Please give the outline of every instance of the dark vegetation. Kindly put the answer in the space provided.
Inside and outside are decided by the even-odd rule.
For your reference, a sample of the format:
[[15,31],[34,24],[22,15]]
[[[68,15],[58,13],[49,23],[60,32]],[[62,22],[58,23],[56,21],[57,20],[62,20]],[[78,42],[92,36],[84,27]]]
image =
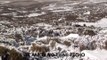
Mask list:
[[1,56],[3,60],[25,60],[25,59],[22,54],[18,52],[14,49],[10,50],[7,48],[0,46],[0,56]]

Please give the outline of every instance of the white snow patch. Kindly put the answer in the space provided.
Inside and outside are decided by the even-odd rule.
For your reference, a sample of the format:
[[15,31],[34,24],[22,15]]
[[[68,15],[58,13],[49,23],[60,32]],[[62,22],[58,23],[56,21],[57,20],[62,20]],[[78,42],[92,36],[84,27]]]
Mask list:
[[107,2],[107,0],[89,0],[90,2],[97,3],[103,2]]
[[44,37],[39,38],[36,40],[47,40],[48,37],[46,36]]
[[105,30],[102,30],[98,33],[107,33],[107,32],[106,28]]
[[84,59],[95,60],[107,60],[107,50],[96,50],[92,51],[88,50],[85,50],[81,52],[85,53],[85,57],[83,57]]
[[2,60],[2,57],[0,55],[0,60]]
[[100,20],[101,21],[96,22],[96,26],[101,27],[107,27],[107,18],[104,18]]
[[99,21],[95,22],[78,22],[74,23],[74,22],[71,24],[78,24],[82,26],[85,24],[87,25],[85,26],[92,26],[92,25],[96,27],[104,27],[102,28],[107,27],[107,18],[103,18]]
[[77,34],[70,34],[67,36],[61,37],[61,39],[70,39],[75,38],[79,38],[79,35]]
[[72,7],[64,6],[65,7],[60,7],[54,8],[52,12],[60,12],[67,11],[71,11],[72,9]]
[[[89,14],[92,12],[88,11],[83,14],[87,15],[91,15]],[[86,8],[86,7],[85,6],[85,8]]]
[[[74,8],[70,6],[70,7],[65,4],[64,3],[62,7],[62,5],[60,6],[56,4],[51,4],[48,6],[43,8],[43,10],[49,10],[53,12],[61,12],[66,11],[70,11]],[[71,5],[70,3],[69,5]]]
[[27,16],[29,17],[33,17],[43,15],[46,13],[44,12],[40,12],[42,13],[32,13]]
[[45,23],[39,23],[35,25],[39,26],[43,26],[47,27],[51,27],[53,26]]
[[0,24],[10,24],[10,22],[6,21],[0,21]]

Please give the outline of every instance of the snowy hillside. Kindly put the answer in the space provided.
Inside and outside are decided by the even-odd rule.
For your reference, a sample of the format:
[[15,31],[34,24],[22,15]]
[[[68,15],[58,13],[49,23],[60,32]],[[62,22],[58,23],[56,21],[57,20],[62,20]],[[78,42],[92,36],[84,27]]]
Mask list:
[[107,2],[103,2],[106,0],[99,0],[99,2],[98,3],[94,3],[95,0],[86,1],[84,0],[68,0],[64,1],[60,0],[55,1],[51,0],[51,2],[47,0],[44,2],[41,0],[39,0],[43,2],[31,1],[27,1],[19,1],[5,2],[2,4],[0,4],[0,60],[107,60]]

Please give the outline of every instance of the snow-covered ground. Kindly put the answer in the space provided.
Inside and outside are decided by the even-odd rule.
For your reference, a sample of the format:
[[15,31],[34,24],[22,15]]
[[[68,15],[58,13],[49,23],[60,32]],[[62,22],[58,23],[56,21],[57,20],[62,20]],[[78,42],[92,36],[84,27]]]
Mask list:
[[[6,48],[10,49],[14,49],[18,51],[23,51],[27,52],[31,54],[40,52],[48,52],[54,53],[59,52],[61,53],[66,52],[68,53],[73,52],[80,53],[82,51],[84,54],[85,52],[85,57],[83,57],[83,60],[107,60],[107,50],[104,50],[106,46],[105,42],[107,41],[107,18],[102,18],[102,19],[96,22],[73,22],[71,25],[69,25],[63,24],[66,26],[62,26],[60,23],[58,26],[54,25],[54,26],[49,23],[47,24],[43,22],[39,23],[36,23],[31,26],[27,25],[27,23],[25,25],[27,26],[15,27],[10,27],[12,28],[7,27],[7,26],[14,23],[12,20],[12,23],[9,21],[0,21],[0,46],[6,47]],[[65,4],[61,6],[62,5],[50,4],[50,5],[43,8],[41,9],[45,10],[49,10],[54,13],[54,12],[56,13],[57,12],[72,11],[73,7],[71,6],[76,5],[78,5],[78,3],[75,3],[71,4]],[[91,28],[87,26],[93,26],[96,28],[92,28],[92,30],[97,29],[97,27],[100,27],[98,31],[95,30],[97,34],[92,36],[88,35],[81,34],[83,33],[79,31],[79,28],[84,30],[89,28],[90,30]],[[45,60],[80,60],[80,58],[75,59],[70,57],[63,57],[61,58],[54,58],[50,59],[46,58]],[[34,21],[38,15],[39,16],[46,14],[45,12],[38,13],[34,12],[36,13],[31,13],[28,15],[27,15],[29,18],[34,17]],[[73,25],[72,24],[78,24],[83,26],[85,27],[76,27]],[[83,14],[88,15],[92,14],[91,13],[90,11],[87,11]],[[56,22],[60,22],[62,20],[66,20],[62,18],[61,18]],[[20,24],[22,22],[24,21],[20,20]],[[33,57],[30,54],[30,56],[29,58]],[[83,8],[88,8],[87,6]],[[30,22],[26,20],[25,22],[26,22]],[[17,21],[16,19],[16,21],[14,20],[16,23]],[[85,24],[86,26],[83,25]],[[34,56],[33,58],[35,59]],[[54,18],[53,16],[52,18]],[[10,42],[10,46],[9,44]],[[46,50],[48,51],[44,51]],[[33,18],[32,19],[33,21]],[[49,49],[49,51],[48,50]]]
[[34,17],[46,14],[45,12],[40,12],[42,13],[32,13],[27,16],[29,17]]
[[72,24],[78,24],[82,26],[85,24],[87,26],[91,26],[100,27],[104,28],[102,27],[107,27],[107,21],[106,23],[107,19],[107,18],[102,18],[102,19],[96,22],[77,22]]
[[107,60],[107,50],[95,50],[91,51],[89,50],[85,50],[81,52],[85,53],[85,57],[84,58],[83,56],[84,60]]
[[77,34],[70,34],[67,36],[61,37],[61,39],[68,39],[77,38],[81,37]]
[[[41,9],[45,10],[49,10],[53,12],[61,12],[68,11],[72,11],[73,7],[72,8],[70,3],[69,6],[70,4],[70,8],[67,3],[67,5],[65,4],[62,6],[60,6],[56,4],[51,4],[48,6]],[[73,5],[73,4],[72,3],[72,5]]]
[[[58,52],[59,47],[63,53],[63,51],[70,53],[68,52],[80,52],[79,48],[82,43],[83,45],[88,47],[89,49],[91,46],[91,42],[96,41],[95,44],[97,44],[97,48],[100,48],[100,46],[104,46],[104,44],[107,38],[107,30],[106,28],[101,30],[100,30],[97,35],[94,36],[84,35],[81,36],[78,34],[71,33],[65,36],[63,36],[57,37],[62,40],[58,40],[61,42],[55,42],[55,45],[53,50],[50,46],[50,44],[49,46],[50,42],[50,41],[54,41],[55,40],[54,38],[56,37],[49,37],[47,36],[41,37],[34,39],[35,40],[29,43],[33,44],[32,43],[38,44],[43,42],[49,42],[49,43],[43,44],[45,43],[41,44],[40,45],[47,46],[52,49],[50,51],[51,52]],[[106,50],[102,50],[98,49],[100,50],[93,50],[95,51],[89,50],[85,50],[81,51],[84,52],[86,56],[85,55],[84,60],[89,60],[87,59],[92,60],[106,60],[106,56],[107,52]],[[18,28],[14,28],[9,30],[8,28],[8,30],[10,33],[15,34],[16,31],[18,34],[23,34],[23,30],[28,31],[26,30],[31,30],[35,28],[36,29],[37,27],[41,27],[45,29],[46,30],[50,30],[50,28],[55,28],[55,25],[54,27],[51,25],[43,23],[40,23],[36,24],[36,26],[32,26],[27,28],[28,27],[24,28],[25,27]],[[12,47],[16,49],[18,49],[22,51],[26,51],[28,52],[32,51],[29,49],[33,46],[31,45],[26,45],[24,46],[20,45],[18,46],[20,47],[16,48],[12,46],[7,46],[9,49],[12,49]],[[6,42],[8,42],[13,43],[14,41],[14,39],[8,38],[7,39],[4,37]],[[100,24],[99,23],[100,27],[103,23],[106,23],[105,21],[107,20],[106,18],[104,18],[99,22]],[[30,39],[31,41],[32,39],[32,37],[28,35],[25,35],[26,37],[29,36],[29,40],[27,40],[23,41],[25,42],[27,41],[28,43]],[[66,43],[64,45],[64,41],[67,41],[68,45],[70,41],[70,44],[71,42],[70,46],[67,46]],[[54,60],[57,59],[55,60],[60,60],[63,58],[54,58],[56,59],[52,59]],[[67,29],[69,26],[65,26],[61,27]],[[63,57],[66,58],[62,60],[65,60],[66,59],[70,60],[70,58],[67,58]],[[103,58],[99,56],[104,56],[104,58]],[[7,45],[0,45],[2,46],[6,46]],[[63,33],[65,32],[60,31]],[[38,31],[37,29],[36,33]],[[1,42],[3,40],[2,38]],[[27,47],[28,49],[28,50],[26,49]],[[79,60],[79,59],[80,58],[76,59]],[[103,25],[106,26],[105,24]],[[1,37],[3,38],[2,35]],[[73,47],[76,46],[78,47]],[[78,41],[78,45],[77,43]],[[76,60],[75,58],[74,60]],[[50,39],[51,38],[53,39]]]

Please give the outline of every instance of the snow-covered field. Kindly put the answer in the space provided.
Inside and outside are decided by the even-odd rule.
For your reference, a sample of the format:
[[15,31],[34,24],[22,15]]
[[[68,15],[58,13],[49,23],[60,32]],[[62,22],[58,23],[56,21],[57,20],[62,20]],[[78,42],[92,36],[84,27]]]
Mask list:
[[107,21],[106,23],[107,19],[107,18],[102,18],[102,19],[96,22],[77,22],[72,24],[78,24],[82,26],[85,24],[87,26],[93,26],[98,27],[102,27],[106,28],[107,26]]
[[85,51],[81,51],[85,53],[85,57],[84,58],[83,56],[84,60],[107,60],[107,51],[105,50],[96,50],[92,51],[88,50],[83,50]]
[[42,15],[46,14],[44,13],[46,12],[42,12],[40,13],[32,13],[27,16],[30,17],[34,17]]
[[[55,25],[54,27],[51,25],[43,23],[37,23],[35,27],[33,26],[29,28],[25,27],[27,28],[22,27],[20,28],[15,28],[17,29],[13,28],[12,31],[10,28],[10,32],[7,28],[7,31],[9,31],[8,34],[6,34],[6,31],[5,34],[6,35],[10,34],[11,35],[10,33],[14,34],[18,33],[16,34],[21,34],[22,38],[22,40],[23,40],[25,41],[21,41],[21,39],[17,44],[17,40],[16,42],[15,39],[7,37],[5,38],[5,35],[4,38],[2,36],[1,34],[1,38],[3,38],[1,39],[0,40],[1,41],[5,42],[0,46],[7,46],[7,48],[12,49],[12,47],[14,48],[17,50],[18,49],[19,51],[23,51],[30,52],[31,54],[36,52],[40,52],[39,51],[38,49],[42,49],[43,50],[40,50],[41,52],[45,50],[43,49],[41,48],[45,48],[43,47],[48,48],[49,48],[49,51],[47,51],[53,53],[58,52],[62,52],[62,53],[64,52],[69,53],[73,52],[78,53],[82,52],[85,53],[85,57],[79,58],[80,57],[76,58],[69,57],[53,58],[45,58],[48,60],[67,60],[65,59],[72,60],[70,59],[77,60],[81,59],[86,60],[105,60],[107,59],[106,54],[107,56],[107,50],[103,50],[107,48],[103,48],[107,45],[105,44],[107,37],[107,31],[106,31],[107,29],[106,28],[101,30],[97,32],[97,35],[92,36],[86,35],[82,35],[82,36],[78,34],[72,33],[69,34],[65,36],[63,35],[64,36],[53,37],[45,36],[41,37],[39,36],[40,32],[39,27],[45,28],[44,29],[44,31],[41,33],[45,32],[46,34],[45,30],[48,30],[47,31],[47,32],[53,28],[55,31]],[[37,34],[36,38],[30,35],[31,34],[24,35],[23,29],[24,31],[24,28],[26,33],[29,30],[35,29],[34,28],[38,29],[37,30],[37,32],[36,30]],[[107,19],[105,18],[101,19],[101,20],[98,25],[100,26],[95,26],[93,22],[93,25],[96,27],[101,27],[103,28],[107,26],[105,23],[107,22],[105,22]],[[87,24],[89,23],[85,23],[87,27],[88,26],[91,26]],[[10,47],[8,44],[8,43],[12,44]],[[7,44],[3,45],[4,43],[8,42]],[[32,48],[32,47],[35,48],[33,51]],[[39,48],[36,49],[36,47],[41,47]],[[61,32],[60,29],[59,32]],[[28,40],[25,40],[26,38]],[[32,57],[32,56],[33,55],[29,56]],[[17,46],[15,47],[12,46]],[[44,57],[43,60],[45,59]],[[96,22],[95,24],[97,24]],[[69,27],[68,25],[67,27]],[[67,30],[66,28],[65,30]],[[64,33],[63,31],[62,33]],[[4,41],[3,39],[4,39],[5,39]],[[23,45],[24,44],[26,45]]]
[[[36,7],[35,9],[30,11],[30,8],[28,8],[29,10],[28,12],[24,7],[18,8],[26,11],[24,12],[22,11],[18,12],[17,9],[13,12],[16,14],[12,14],[16,16],[14,16],[8,17],[9,14],[5,12],[8,12],[10,12],[10,10],[15,10],[16,9],[10,9],[7,11],[6,7],[5,6],[6,11],[3,12],[0,16],[0,60],[2,60],[1,57],[1,56],[5,56],[7,54],[10,55],[10,51],[14,49],[15,51],[19,53],[27,60],[107,60],[107,20],[106,15],[107,13],[104,11],[99,12],[100,11],[98,10],[103,10],[96,6],[86,4],[89,2],[84,2],[84,4],[83,4],[80,2],[76,3],[78,2],[65,2],[61,3],[57,3],[47,4],[40,8],[37,8],[37,11],[35,11]],[[67,54],[72,53],[76,53],[81,54],[79,53],[83,53],[86,55],[83,57],[65,56],[54,56],[50,57],[44,56],[46,57],[40,56],[36,56],[34,55],[38,53],[42,54],[45,53],[56,53],[60,54],[67,53]],[[9,49],[6,54],[2,53],[2,47]],[[104,17],[99,17],[101,12],[102,16],[104,13]],[[92,23],[93,19],[97,19],[100,18],[102,19],[96,20],[93,22]],[[94,10],[94,8],[96,13],[94,14],[93,14]],[[88,18],[92,20],[88,21]],[[8,1],[4,3],[9,3]],[[77,6],[80,5],[80,7]],[[98,11],[99,13],[98,12],[98,16],[97,13]],[[89,16],[91,15],[93,15],[93,16]],[[94,16],[95,14],[95,17],[92,17]],[[36,6],[35,3],[34,5]],[[84,6],[85,5],[87,6]],[[102,5],[101,6],[102,8]],[[106,11],[106,8],[105,9]],[[21,13],[22,12],[24,13]],[[73,20],[74,19],[76,20]],[[89,22],[86,22],[87,21]]]

